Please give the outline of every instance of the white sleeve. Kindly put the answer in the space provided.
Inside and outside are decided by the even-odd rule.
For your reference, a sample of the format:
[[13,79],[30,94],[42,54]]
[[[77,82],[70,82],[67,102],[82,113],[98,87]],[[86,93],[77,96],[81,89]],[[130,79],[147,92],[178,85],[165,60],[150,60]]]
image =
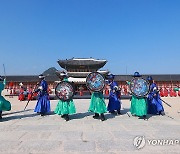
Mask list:
[[38,89],[42,90],[44,88],[41,86],[40,85]]

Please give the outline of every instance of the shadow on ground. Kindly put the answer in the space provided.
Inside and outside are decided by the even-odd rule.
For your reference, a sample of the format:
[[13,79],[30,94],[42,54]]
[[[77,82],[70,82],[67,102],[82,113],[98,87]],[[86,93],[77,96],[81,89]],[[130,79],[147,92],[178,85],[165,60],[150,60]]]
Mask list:
[[15,120],[19,119],[30,118],[35,117],[40,115],[36,113],[34,113],[32,114],[18,115],[11,116],[7,117],[2,117],[2,119],[0,119],[0,122],[3,122],[11,120]]
[[8,115],[20,113],[31,111],[34,109],[27,109],[29,110],[24,110],[12,112],[8,112],[1,114],[4,115]]
[[78,113],[71,115],[71,119],[82,119],[89,116],[93,116],[95,114],[91,112],[86,112],[84,113]]

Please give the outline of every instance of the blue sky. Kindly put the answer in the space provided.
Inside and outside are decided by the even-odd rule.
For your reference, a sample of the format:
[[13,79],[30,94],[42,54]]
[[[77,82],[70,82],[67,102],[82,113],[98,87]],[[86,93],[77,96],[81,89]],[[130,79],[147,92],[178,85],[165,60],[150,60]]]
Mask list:
[[87,58],[91,57],[99,59],[106,59],[108,62],[103,69],[107,69],[116,74],[126,74],[126,67],[128,74],[133,74],[135,70],[143,74],[180,74],[180,56],[180,0],[0,0],[0,74],[3,74],[3,64],[5,64],[7,75],[28,75],[39,74],[50,67],[60,68],[57,63],[57,59],[68,59],[73,57],[80,58]]

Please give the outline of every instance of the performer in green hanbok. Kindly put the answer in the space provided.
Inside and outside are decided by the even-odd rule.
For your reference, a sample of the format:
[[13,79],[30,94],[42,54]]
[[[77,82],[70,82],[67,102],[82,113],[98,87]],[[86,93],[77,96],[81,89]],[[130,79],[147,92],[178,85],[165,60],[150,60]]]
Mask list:
[[[134,95],[132,95],[131,102],[131,106],[130,111],[133,116],[139,116],[141,118],[145,119],[147,114],[147,100],[144,96],[144,98],[139,98]],[[135,72],[133,77],[136,78],[140,77],[142,76],[138,73],[140,72]]]
[[90,112],[94,112],[96,114],[92,117],[95,119],[98,119],[100,115],[100,118],[103,122],[105,119],[104,113],[108,112],[107,111],[107,110],[103,94],[101,93],[103,92],[93,92],[91,96],[91,98],[89,110]]
[[[74,102],[71,98],[70,100],[66,101],[59,100],[55,110],[54,112],[59,115],[67,121],[69,121],[70,117],[69,119],[69,114],[73,114],[76,113],[76,110]],[[60,74],[60,79],[63,81],[68,81],[68,77],[66,72],[62,71]]]
[[5,99],[1,94],[4,89],[4,88],[6,84],[6,79],[2,80],[4,79],[0,76],[0,119],[2,119],[2,111],[10,111],[11,110],[11,106],[10,102]]

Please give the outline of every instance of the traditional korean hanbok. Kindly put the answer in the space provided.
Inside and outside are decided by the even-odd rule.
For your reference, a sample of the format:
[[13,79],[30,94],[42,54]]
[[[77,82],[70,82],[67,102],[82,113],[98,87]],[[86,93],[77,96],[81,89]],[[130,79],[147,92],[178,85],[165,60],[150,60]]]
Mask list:
[[95,119],[99,117],[99,113],[100,115],[100,117],[103,122],[105,119],[104,114],[105,112],[106,114],[107,110],[103,94],[101,93],[103,92],[93,92],[91,96],[91,99],[89,109],[88,111],[96,113],[94,114],[96,115],[92,117],[95,118]]
[[10,102],[5,99],[2,95],[3,94],[1,94],[4,89],[6,83],[6,79],[5,78],[3,82],[3,80],[0,76],[0,118],[2,118],[2,111],[10,111],[11,110],[11,106]]
[[166,86],[164,89],[164,97],[168,97],[169,92]]
[[24,101],[25,100],[24,89],[25,88],[21,87],[19,93],[18,99],[21,101]]
[[[69,116],[67,115],[76,113],[76,110],[75,105],[73,100],[71,99],[72,100],[65,101],[59,100],[55,110],[54,112],[59,115],[61,115],[61,117],[65,118],[66,122],[67,121],[69,120]],[[68,81],[68,78],[64,78],[63,81]]]
[[[162,102],[160,98],[159,91],[158,93],[158,88],[156,84],[151,82],[150,89],[150,94],[149,92],[147,100],[148,102],[148,114],[152,114],[156,115],[163,114],[164,116],[164,110]],[[152,81],[152,77],[148,77],[147,79],[148,81]]]
[[132,115],[139,116],[140,117],[148,115],[147,114],[147,102],[146,98],[139,98],[134,95],[132,95],[131,104],[131,106],[130,111]]
[[[134,95],[132,95],[131,102],[131,106],[130,111],[132,115],[136,116],[143,117],[145,118],[147,114],[147,99],[145,98],[139,98]],[[133,77],[140,77],[142,76],[138,73],[140,72],[135,72]]]
[[36,89],[36,92],[38,92],[38,101],[34,110],[34,112],[40,113],[42,117],[44,114],[45,116],[45,114],[50,112],[51,111],[50,106],[50,102],[48,92],[47,93],[48,86],[47,82],[44,80],[44,76],[42,75],[40,75],[39,78],[43,78],[42,79],[40,83],[40,85],[37,91]]
[[28,90],[28,94],[27,99],[29,100],[33,100],[33,90],[31,86]]
[[119,101],[120,95],[120,91],[118,90],[118,86],[116,82],[114,81],[113,80],[110,84],[111,92],[110,90],[109,101],[108,105],[107,110],[112,113],[116,110],[118,114],[120,114],[121,104],[120,99]]

